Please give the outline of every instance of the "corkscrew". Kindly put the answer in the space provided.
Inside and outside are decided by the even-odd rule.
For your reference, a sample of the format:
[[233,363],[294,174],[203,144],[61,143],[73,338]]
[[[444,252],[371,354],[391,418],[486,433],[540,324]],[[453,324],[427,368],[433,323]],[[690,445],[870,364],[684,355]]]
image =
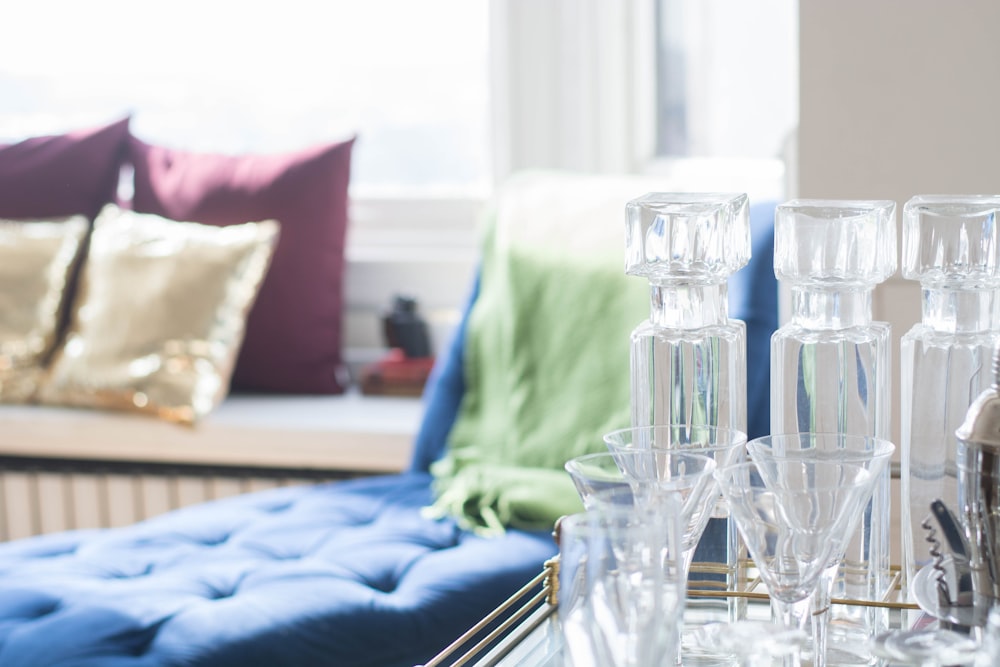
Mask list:
[[926,532],[925,540],[929,545],[929,553],[933,560],[931,565],[934,572],[939,602],[944,607],[972,606],[973,602],[973,584],[969,545],[961,526],[953,513],[939,498],[931,503],[931,513],[921,524]]
[[950,605],[950,590],[947,580],[948,573],[944,565],[944,555],[941,542],[937,537],[938,532],[930,514],[922,521],[921,526],[925,531],[925,541],[930,545],[928,550],[932,560],[931,566],[934,571],[939,605]]

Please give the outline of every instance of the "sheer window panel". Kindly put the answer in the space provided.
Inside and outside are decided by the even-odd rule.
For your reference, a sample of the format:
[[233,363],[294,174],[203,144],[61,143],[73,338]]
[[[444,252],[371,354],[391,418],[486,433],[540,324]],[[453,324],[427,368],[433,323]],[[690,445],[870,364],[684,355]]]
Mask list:
[[491,24],[493,30],[495,170],[499,175],[526,168],[554,168],[596,172],[645,173],[662,177],[667,188],[747,190],[755,199],[780,198],[790,192],[797,108],[797,4],[795,0],[626,0],[611,3],[600,0],[510,0],[494,3]]
[[758,199],[784,199],[794,192],[795,135],[798,119],[798,29],[796,0],[757,0],[751,3],[740,0],[655,0],[655,157],[648,168],[657,173],[684,174],[697,182],[713,178],[731,188],[745,182],[743,189]]

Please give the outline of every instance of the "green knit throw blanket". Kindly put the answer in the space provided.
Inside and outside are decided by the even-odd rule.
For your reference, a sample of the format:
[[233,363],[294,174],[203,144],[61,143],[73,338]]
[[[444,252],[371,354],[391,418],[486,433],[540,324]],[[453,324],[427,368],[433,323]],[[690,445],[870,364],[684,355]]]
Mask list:
[[624,208],[627,200],[643,194],[628,183],[590,177],[535,174],[515,179],[504,192],[484,236],[480,291],[469,317],[464,360],[466,391],[449,439],[448,455],[432,466],[436,499],[429,514],[455,516],[461,525],[487,535],[507,528],[550,529],[559,516],[582,510],[582,504],[563,465],[570,457],[604,450],[603,433],[630,425],[629,333],[649,315],[649,289],[645,279],[624,276]]

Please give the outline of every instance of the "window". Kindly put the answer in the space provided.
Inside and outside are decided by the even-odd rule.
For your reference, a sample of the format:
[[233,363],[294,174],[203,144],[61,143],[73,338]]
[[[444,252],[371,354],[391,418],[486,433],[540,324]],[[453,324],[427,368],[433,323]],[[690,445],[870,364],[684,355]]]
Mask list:
[[144,140],[186,150],[233,153],[286,151],[358,134],[353,154],[351,226],[348,233],[345,336],[348,360],[355,359],[354,350],[379,349],[382,344],[378,316],[398,289],[418,296],[441,344],[464,296],[475,255],[478,211],[493,182],[489,122],[489,0],[175,0],[166,4],[121,0],[34,0],[6,3],[2,13],[4,33],[0,43],[0,142],[106,123],[132,113],[131,131]]
[[655,117],[650,142],[655,144],[648,171],[671,174],[703,188],[721,188],[747,192],[753,200],[783,200],[795,192],[794,139],[798,121],[798,64],[797,1],[791,0],[654,0]]
[[795,0],[656,0],[656,66],[657,98],[656,155],[664,157],[758,158],[767,159],[780,157],[797,123],[797,35],[796,4]]
[[[489,155],[488,0],[354,0],[261,2],[254,0],[184,0],[155,4],[125,0],[37,0],[4,7],[4,35],[0,43],[0,142],[106,122],[132,111],[132,132],[145,140],[191,150],[231,152],[267,152],[289,150],[358,133],[351,181],[357,192],[382,194],[412,191],[482,195],[491,180]],[[35,26],[45,26],[43,39]]]
[[[331,0],[322,4],[308,0],[178,0],[165,6],[124,0],[37,0],[4,7],[5,34],[0,43],[0,141],[103,122],[132,111],[134,133],[145,139],[197,151],[266,152],[293,149],[357,132],[353,184],[356,196],[481,199],[489,191],[497,156],[508,157],[509,168],[641,169],[644,157],[777,159],[796,124],[796,1],[788,0],[635,0],[591,5],[574,0],[550,0],[544,3],[479,0]],[[634,130],[652,116],[653,128]],[[39,41],[37,25],[45,25],[45,41]],[[647,55],[639,45],[654,42]]]
[[408,289],[431,315],[459,308],[478,249],[477,221],[494,182],[520,169],[678,173],[691,188],[733,189],[777,198],[785,188],[781,145],[795,127],[795,0],[421,0],[176,0],[167,4],[121,0],[22,0],[3,7],[4,37],[0,41],[0,142],[102,123],[132,112],[132,130],[142,139],[183,149],[239,153],[291,150],[357,132],[352,179],[352,214],[348,240],[349,345],[365,346],[378,338],[377,316],[396,289]]
[[622,0],[611,2],[581,2],[577,0],[548,0],[544,2],[497,2],[494,6],[499,17],[492,45],[499,64],[499,94],[494,96],[502,162],[513,169],[536,167],[654,174],[670,187],[689,189],[729,189],[747,192],[755,199],[778,199],[790,190],[785,165],[797,121],[797,3],[793,0]]

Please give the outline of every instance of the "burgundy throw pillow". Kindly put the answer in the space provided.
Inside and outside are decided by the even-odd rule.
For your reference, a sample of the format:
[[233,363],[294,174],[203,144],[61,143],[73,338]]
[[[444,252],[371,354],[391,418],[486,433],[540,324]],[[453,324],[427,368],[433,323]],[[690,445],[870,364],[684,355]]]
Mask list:
[[281,229],[270,267],[248,318],[245,336],[230,385],[233,390],[297,393],[341,393],[344,388],[344,370],[341,352],[344,260],[351,153],[354,139],[284,154],[239,156],[188,152],[152,145],[131,136],[128,151],[135,173],[133,208],[136,212],[152,213],[178,221],[190,221],[223,226],[267,219],[279,220]]
[[16,143],[0,145],[0,218],[19,219],[57,218],[81,214],[93,219],[106,203],[113,201],[119,181],[119,171],[126,147],[129,119],[125,118],[105,126],[75,131],[66,134],[34,137]]

